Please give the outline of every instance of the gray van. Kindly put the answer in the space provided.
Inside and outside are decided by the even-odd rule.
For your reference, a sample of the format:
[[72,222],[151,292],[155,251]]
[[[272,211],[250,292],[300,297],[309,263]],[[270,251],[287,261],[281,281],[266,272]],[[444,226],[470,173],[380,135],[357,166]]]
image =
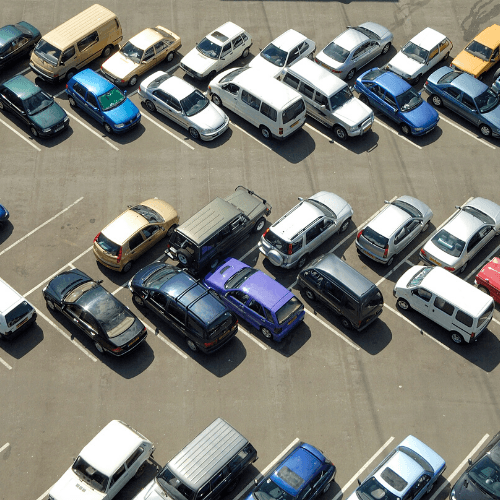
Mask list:
[[333,254],[326,254],[316,259],[300,272],[298,276],[298,283],[304,290],[305,296],[311,300],[319,300],[341,317],[341,323],[343,327],[348,329],[353,328],[359,331],[363,330],[381,314],[384,302],[383,297],[378,287],[364,276]]
[[169,462],[165,466],[149,484],[136,496],[133,500],[163,500],[167,498],[174,500],[214,500],[231,491],[236,487],[239,477],[246,468],[258,459],[257,452],[247,439],[222,418],[218,418],[211,424]]

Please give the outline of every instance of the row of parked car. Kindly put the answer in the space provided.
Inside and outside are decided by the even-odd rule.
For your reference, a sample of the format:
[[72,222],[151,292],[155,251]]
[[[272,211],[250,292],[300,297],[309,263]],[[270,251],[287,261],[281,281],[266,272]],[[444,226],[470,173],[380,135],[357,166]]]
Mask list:
[[[216,500],[235,490],[242,475],[258,458],[257,450],[243,435],[222,418],[217,418],[161,468],[157,466],[157,474],[134,498],[134,500],[157,500],[167,498],[179,500]],[[49,500],[69,500],[74,498],[75,487],[87,498],[110,500],[133,478],[142,474],[155,449],[151,441],[123,421],[113,420],[102,429],[83,449],[63,476],[49,491]],[[446,462],[441,456],[417,438],[410,435],[391,451],[363,481],[358,480],[359,486],[347,500],[418,500],[431,491],[446,469]],[[275,466],[255,482],[250,491],[244,493],[244,500],[314,500],[329,490],[336,477],[337,467],[322,451],[310,444],[300,441],[291,447]],[[450,500],[490,500],[500,495],[500,432],[479,453],[474,461],[469,458],[469,466],[451,489]]]
[[[359,77],[354,86],[362,102],[353,96],[351,89],[343,80],[350,80],[359,69],[390,49],[394,35],[386,28],[372,21],[348,28],[315,56],[316,43],[292,28],[268,44],[246,67],[219,72],[237,59],[248,57],[253,38],[247,31],[231,22],[226,22],[205,37],[180,62],[181,69],[193,78],[211,80],[207,94],[218,107],[223,105],[257,127],[265,138],[286,138],[301,128],[308,114],[333,130],[339,140],[364,134],[371,129],[374,117],[369,104],[399,124],[404,134],[422,135],[431,131],[440,119],[437,113],[411,86],[438,63],[448,58],[453,46],[449,38],[431,28],[426,28],[410,40],[384,68],[373,68]],[[115,14],[100,5],[95,4],[42,37],[38,30],[24,21],[0,29],[0,64],[5,65],[33,49],[29,65],[39,77],[47,81],[68,80],[67,92],[70,105],[79,107],[99,121],[108,133],[125,133],[140,122],[140,111],[117,86],[136,85],[139,77],[163,61],[171,62],[181,46],[181,38],[163,26],[145,29],[127,42],[111,57],[112,48],[122,40],[122,28]],[[500,26],[494,24],[479,34],[452,62],[450,68],[440,68],[429,77],[424,87],[435,105],[448,107],[476,125],[484,136],[500,135],[500,70],[495,75],[498,79],[491,89],[477,80],[500,59]],[[203,94],[188,82],[163,72],[156,72],[140,84],[139,96],[149,111],[158,111],[188,130],[193,139],[213,140],[227,130],[229,121],[224,112],[212,105]],[[68,124],[68,116],[49,96],[23,76],[17,76],[0,86],[0,107],[10,110],[29,126],[33,136],[48,136],[61,132]],[[77,72],[99,55],[109,58],[101,65],[101,76],[89,69]],[[279,80],[292,88],[288,89],[273,80]]]

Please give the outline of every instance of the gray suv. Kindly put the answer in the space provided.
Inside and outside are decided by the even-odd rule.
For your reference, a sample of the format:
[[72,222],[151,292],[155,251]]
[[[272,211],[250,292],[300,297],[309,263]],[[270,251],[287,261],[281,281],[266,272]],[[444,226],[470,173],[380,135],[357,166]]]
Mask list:
[[273,265],[289,269],[294,267],[303,268],[311,252],[336,233],[342,233],[348,228],[353,212],[352,208],[347,201],[330,192],[321,191],[307,199],[299,198],[300,203],[268,228],[261,238],[258,246],[260,251]]

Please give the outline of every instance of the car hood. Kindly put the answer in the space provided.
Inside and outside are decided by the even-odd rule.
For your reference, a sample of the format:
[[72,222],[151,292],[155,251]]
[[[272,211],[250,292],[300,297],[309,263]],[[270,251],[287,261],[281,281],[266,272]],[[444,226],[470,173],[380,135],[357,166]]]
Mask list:
[[426,127],[433,123],[437,123],[439,120],[439,116],[436,110],[427,102],[423,101],[418,107],[408,112],[402,113],[405,118],[416,128],[421,127]]
[[110,119],[114,123],[123,123],[132,120],[139,113],[139,109],[135,105],[130,99],[126,98],[124,102],[120,105],[108,111],[104,112],[104,115]]
[[484,72],[486,67],[489,63],[469,53],[464,50],[452,61],[452,65],[454,65],[458,69],[471,74],[476,77],[477,77]]
[[33,123],[37,124],[41,129],[49,128],[63,121],[67,114],[61,106],[54,101],[51,105],[40,112],[29,116]]
[[181,63],[195,72],[201,75],[208,74],[216,65],[218,61],[210,58],[202,54],[194,47],[181,61]]
[[62,273],[57,276],[51,280],[47,286],[47,290],[57,299],[62,300],[64,294],[66,296],[67,290],[71,289],[75,286],[79,285],[92,280],[88,275],[77,269],[73,269],[73,270]]
[[265,59],[259,54],[250,62],[248,66],[252,68],[255,68],[262,72],[263,74],[274,78],[280,74],[283,68],[275,65]]
[[[455,494],[455,498],[458,500],[490,500],[493,498],[486,494],[474,484],[475,483],[469,479],[467,471],[457,480],[452,490]],[[467,480],[467,488],[464,484],[465,480]]]
[[371,116],[373,115],[371,108],[363,103],[357,98],[354,97],[339,108],[335,109],[333,113],[334,116],[342,120],[349,125],[353,126],[363,122]]
[[223,126],[227,118],[226,114],[219,108],[210,102],[202,111],[193,116],[189,117],[193,124],[200,128],[200,129],[210,131],[215,130]]
[[485,265],[483,267],[477,276],[484,281],[488,281],[489,284],[493,287],[500,290],[500,260],[498,257],[494,257],[492,260]]
[[341,218],[348,212],[352,213],[352,209],[348,202],[339,196],[331,192],[321,191],[310,197],[310,199],[318,201],[325,205],[329,208],[336,214],[337,218]]
[[73,472],[71,468],[69,468],[50,490],[49,495],[55,500],[100,500],[104,498],[105,494],[94,490],[91,486],[84,482],[79,480],[79,479]]
[[423,68],[424,64],[420,63],[417,61],[409,57],[402,52],[398,52],[394,58],[388,63],[388,69],[400,75],[407,75],[411,78],[415,77],[417,72]]
[[136,63],[129,58],[125,56],[120,52],[117,52],[107,60],[106,60],[102,66],[103,70],[119,79],[127,80],[129,75],[133,77],[132,73],[138,68],[140,64]]

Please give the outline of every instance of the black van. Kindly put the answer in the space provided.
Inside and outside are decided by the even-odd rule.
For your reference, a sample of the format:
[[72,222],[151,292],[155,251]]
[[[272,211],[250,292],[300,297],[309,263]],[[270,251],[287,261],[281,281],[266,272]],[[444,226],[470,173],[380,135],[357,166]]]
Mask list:
[[174,500],[215,500],[234,489],[241,474],[250,465],[257,460],[257,452],[247,439],[221,418],[218,418],[211,424],[169,462],[165,466],[157,475],[140,493],[135,499],[158,498],[170,498]]
[[298,283],[304,290],[305,296],[311,300],[319,299],[328,307],[341,317],[341,324],[346,328],[352,328],[361,331],[371,323],[381,314],[384,302],[382,294],[376,285],[335,255],[327,254],[316,259],[300,272],[298,276]]

